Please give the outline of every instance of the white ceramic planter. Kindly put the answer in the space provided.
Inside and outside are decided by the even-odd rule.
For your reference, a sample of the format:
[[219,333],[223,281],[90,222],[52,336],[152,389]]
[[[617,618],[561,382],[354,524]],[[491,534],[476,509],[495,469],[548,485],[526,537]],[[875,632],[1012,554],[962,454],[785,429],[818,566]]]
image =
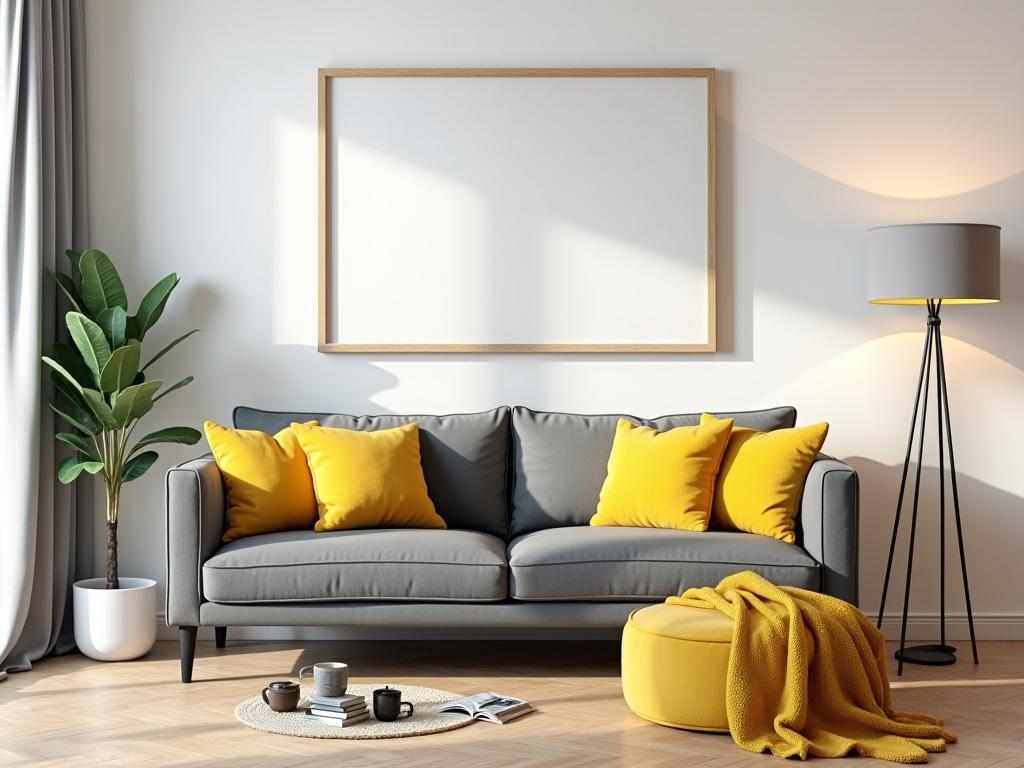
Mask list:
[[74,632],[77,645],[81,652],[93,659],[104,661],[119,661],[137,658],[149,652],[156,640],[156,581],[144,578],[120,577],[119,581],[120,589],[107,591],[105,577],[76,581],[73,586],[74,618]]

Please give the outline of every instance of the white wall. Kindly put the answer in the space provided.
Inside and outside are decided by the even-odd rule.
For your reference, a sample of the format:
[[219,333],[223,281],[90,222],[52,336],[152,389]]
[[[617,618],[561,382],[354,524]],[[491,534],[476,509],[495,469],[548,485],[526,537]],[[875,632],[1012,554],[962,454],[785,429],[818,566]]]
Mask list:
[[[134,295],[172,269],[184,278],[158,333],[162,339],[194,325],[205,330],[161,366],[166,376],[196,375],[196,383],[158,409],[153,426],[229,419],[232,405],[356,412],[446,412],[520,403],[540,408],[644,414],[794,404],[805,422],[824,419],[832,424],[827,450],[853,463],[862,475],[862,606],[876,608],[925,323],[917,309],[865,305],[864,231],[872,225],[931,220],[989,221],[1003,226],[1003,304],[949,308],[944,314],[952,406],[974,605],[983,636],[1024,636],[1024,475],[1018,443],[1024,408],[1024,227],[1024,101],[1022,97],[1024,8],[1018,2],[654,2],[482,2],[471,0],[380,2],[140,2],[92,0],[87,5],[88,119],[92,241],[121,263]],[[719,68],[719,261],[721,353],[697,356],[352,356],[319,354],[314,347],[316,216],[315,71],[319,66],[711,66]],[[129,488],[122,504],[122,573],[163,578],[162,470],[198,450],[164,450],[158,470]],[[921,623],[937,611],[933,449],[927,469],[912,608]],[[959,589],[951,575],[951,615],[963,615]],[[635,286],[669,302],[672,294],[652,286]]]

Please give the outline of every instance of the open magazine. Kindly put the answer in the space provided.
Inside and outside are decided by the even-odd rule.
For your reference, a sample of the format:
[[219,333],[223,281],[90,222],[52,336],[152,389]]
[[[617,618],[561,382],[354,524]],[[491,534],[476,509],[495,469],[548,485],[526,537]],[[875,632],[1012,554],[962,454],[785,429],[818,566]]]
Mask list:
[[443,713],[464,713],[476,719],[502,724],[536,710],[525,700],[500,695],[493,692],[484,692],[451,702],[438,708],[437,711]]

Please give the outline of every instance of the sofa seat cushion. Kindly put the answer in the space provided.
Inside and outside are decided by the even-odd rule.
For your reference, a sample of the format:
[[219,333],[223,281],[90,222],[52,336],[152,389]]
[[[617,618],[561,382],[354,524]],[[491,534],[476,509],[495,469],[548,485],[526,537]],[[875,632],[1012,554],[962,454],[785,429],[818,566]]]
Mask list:
[[726,575],[750,569],[779,584],[818,590],[820,586],[819,565],[801,547],[760,535],[735,532],[695,532],[667,529],[577,526],[549,529],[520,536],[509,543],[510,597],[521,600],[661,600],[691,587],[714,586]]
[[290,531],[249,537],[227,544],[203,565],[203,593],[207,600],[224,603],[259,603],[337,601],[498,601],[507,596],[507,571],[504,540],[477,531],[417,529],[374,529],[315,533],[311,531]]

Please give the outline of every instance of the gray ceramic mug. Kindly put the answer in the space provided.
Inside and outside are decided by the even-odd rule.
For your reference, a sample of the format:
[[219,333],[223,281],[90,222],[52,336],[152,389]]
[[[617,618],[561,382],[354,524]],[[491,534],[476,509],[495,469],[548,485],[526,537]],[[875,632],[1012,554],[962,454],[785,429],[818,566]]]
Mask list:
[[339,662],[322,662],[309,666],[303,667],[299,672],[299,678],[309,675],[313,676],[316,693],[321,696],[341,696],[345,694],[347,689],[349,672],[347,664]]

